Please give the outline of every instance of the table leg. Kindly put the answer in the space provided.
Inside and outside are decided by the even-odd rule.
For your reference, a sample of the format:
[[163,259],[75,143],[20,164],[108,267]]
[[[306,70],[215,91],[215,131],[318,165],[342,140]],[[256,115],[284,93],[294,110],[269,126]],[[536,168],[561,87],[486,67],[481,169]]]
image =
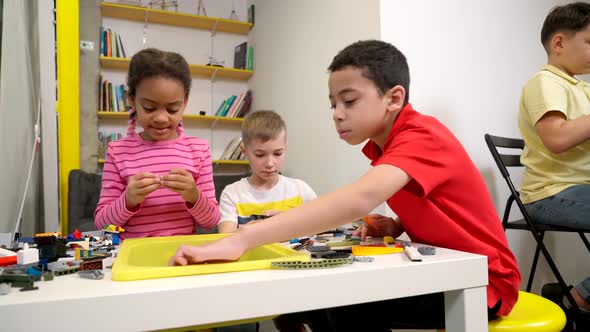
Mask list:
[[487,307],[487,303],[486,286],[471,288],[445,292],[445,313],[446,331],[455,331],[476,332],[488,330]]

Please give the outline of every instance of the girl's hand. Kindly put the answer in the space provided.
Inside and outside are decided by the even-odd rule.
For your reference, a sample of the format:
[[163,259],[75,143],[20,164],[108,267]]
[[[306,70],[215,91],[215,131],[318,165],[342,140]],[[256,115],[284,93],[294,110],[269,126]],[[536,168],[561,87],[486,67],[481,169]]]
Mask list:
[[361,237],[361,241],[365,241],[367,236],[382,237],[387,236],[391,236],[395,238],[399,237],[404,231],[404,230],[400,223],[389,217],[383,216],[379,214],[372,214],[366,217],[369,218],[369,222],[367,224],[360,227],[352,234]]
[[160,187],[160,178],[155,174],[147,172],[141,172],[130,177],[125,197],[125,201],[127,209],[132,210],[136,208],[141,202],[143,202],[146,196]]
[[197,187],[194,179],[191,173],[183,169],[172,169],[168,174],[163,176],[161,182],[163,187],[180,194],[183,199],[192,206],[195,204],[199,197],[200,193]]
[[234,261],[238,260],[245,251],[245,246],[241,245],[239,240],[236,239],[236,236],[229,236],[214,242],[199,246],[192,246],[184,245],[180,246],[173,257],[169,260],[169,265],[174,266],[182,266],[192,264],[196,264],[208,262],[221,262]]

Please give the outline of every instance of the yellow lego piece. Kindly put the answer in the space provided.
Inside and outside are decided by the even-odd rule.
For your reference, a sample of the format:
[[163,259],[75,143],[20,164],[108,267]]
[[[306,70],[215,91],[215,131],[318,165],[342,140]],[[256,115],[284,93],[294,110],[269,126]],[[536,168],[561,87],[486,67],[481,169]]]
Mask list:
[[107,225],[102,229],[106,232],[114,233],[118,233],[125,232],[124,228],[120,227],[121,226],[111,225]]
[[392,244],[396,241],[395,240],[392,236],[386,236],[383,238],[383,242],[386,244]]
[[353,246],[352,249],[352,254],[355,256],[367,256],[382,255],[398,253],[402,253],[404,250],[403,248],[395,247],[382,247],[362,246]]
[[61,232],[59,231],[57,232],[53,232],[39,233],[35,234],[35,237],[43,237],[52,236],[61,237]]

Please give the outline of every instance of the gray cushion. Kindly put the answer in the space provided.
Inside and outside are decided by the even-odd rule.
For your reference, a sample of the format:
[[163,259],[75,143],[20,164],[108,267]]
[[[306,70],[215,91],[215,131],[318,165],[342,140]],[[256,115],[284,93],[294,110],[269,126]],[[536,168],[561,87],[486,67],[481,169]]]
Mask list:
[[101,184],[101,176],[98,174],[88,173],[81,170],[72,170],[69,175],[68,200],[68,233],[72,233],[77,229],[82,232],[95,230],[94,221],[94,213],[100,196]]

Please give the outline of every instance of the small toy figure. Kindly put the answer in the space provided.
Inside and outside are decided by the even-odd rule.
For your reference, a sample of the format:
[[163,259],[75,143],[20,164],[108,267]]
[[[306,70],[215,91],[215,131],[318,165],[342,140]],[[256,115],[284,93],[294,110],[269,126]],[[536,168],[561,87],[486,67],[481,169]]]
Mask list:
[[118,233],[126,231],[122,228],[123,227],[112,225],[107,225],[103,230],[105,233],[105,237],[107,238],[105,241],[105,245],[109,240],[112,245],[119,245],[119,238]]

